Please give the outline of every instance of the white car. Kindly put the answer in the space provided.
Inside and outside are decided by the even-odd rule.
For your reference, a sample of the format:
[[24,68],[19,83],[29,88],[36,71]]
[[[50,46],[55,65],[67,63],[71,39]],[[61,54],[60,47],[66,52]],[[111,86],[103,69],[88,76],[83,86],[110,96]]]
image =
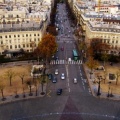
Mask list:
[[77,82],[77,79],[75,77],[73,80],[74,84],[78,83]]
[[55,70],[55,75],[59,74],[58,73],[58,69]]
[[63,72],[61,75],[61,79],[64,80],[65,78],[65,74]]

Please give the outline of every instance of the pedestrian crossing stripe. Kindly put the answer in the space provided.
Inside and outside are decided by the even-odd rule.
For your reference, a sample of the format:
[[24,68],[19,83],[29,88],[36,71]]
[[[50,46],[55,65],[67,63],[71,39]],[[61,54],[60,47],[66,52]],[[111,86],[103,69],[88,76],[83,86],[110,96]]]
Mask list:
[[69,61],[63,60],[51,60],[50,64],[82,64],[82,60],[75,61],[73,60]]

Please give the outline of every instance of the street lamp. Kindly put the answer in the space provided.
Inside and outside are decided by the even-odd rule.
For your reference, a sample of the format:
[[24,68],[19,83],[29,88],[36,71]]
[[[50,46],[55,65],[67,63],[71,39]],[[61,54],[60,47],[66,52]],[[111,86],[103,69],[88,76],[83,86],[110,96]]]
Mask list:
[[98,89],[97,96],[101,95],[100,90],[100,85],[102,77],[103,76],[97,76],[99,81],[98,82]]

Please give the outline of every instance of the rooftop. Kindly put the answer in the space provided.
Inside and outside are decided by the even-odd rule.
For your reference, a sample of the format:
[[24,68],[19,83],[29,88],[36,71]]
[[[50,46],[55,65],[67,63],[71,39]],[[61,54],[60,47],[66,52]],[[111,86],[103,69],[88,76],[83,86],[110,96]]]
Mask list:
[[109,24],[104,22],[98,21],[100,22],[96,21],[89,21],[88,24],[89,28],[93,31],[99,31],[103,32],[101,31],[106,32],[111,32],[120,33],[120,24]]

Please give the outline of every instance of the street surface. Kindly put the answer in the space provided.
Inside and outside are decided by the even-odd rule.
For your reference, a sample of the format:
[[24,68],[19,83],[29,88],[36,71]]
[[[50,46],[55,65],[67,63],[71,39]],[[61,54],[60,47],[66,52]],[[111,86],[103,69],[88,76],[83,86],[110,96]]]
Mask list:
[[[97,98],[92,96],[87,80],[86,75],[83,69],[83,66],[81,61],[68,63],[68,58],[72,58],[72,51],[75,47],[76,49],[75,41],[73,35],[73,28],[70,26],[71,24],[68,18],[66,9],[65,8],[65,4],[59,4],[58,7],[58,12],[56,20],[58,25],[60,29],[57,37],[58,49],[59,47],[58,52],[54,55],[58,57],[58,61],[54,60],[52,60],[49,67],[49,71],[55,76],[57,77],[57,83],[52,83],[51,81],[48,83],[46,96],[42,97],[25,100],[21,101],[17,101],[12,103],[4,104],[0,106],[0,120],[120,120],[120,102],[118,101],[114,101],[107,99],[103,99]],[[59,87],[63,89],[63,93],[60,95],[56,95],[56,91]],[[61,73],[65,73],[65,79],[61,81]],[[78,82],[77,84],[73,84],[73,78],[77,78]],[[59,70],[59,74],[57,75],[54,74],[56,68],[57,69]],[[65,48],[62,52],[61,47]]]

